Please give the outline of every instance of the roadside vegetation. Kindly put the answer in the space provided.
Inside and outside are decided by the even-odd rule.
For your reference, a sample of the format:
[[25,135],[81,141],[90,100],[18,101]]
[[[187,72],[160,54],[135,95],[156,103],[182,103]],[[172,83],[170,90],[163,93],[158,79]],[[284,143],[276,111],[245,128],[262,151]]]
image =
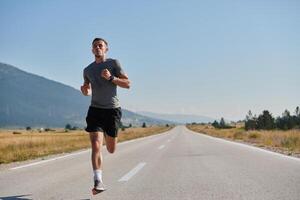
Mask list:
[[[89,135],[83,130],[79,130],[78,128],[74,130],[66,129],[43,129],[35,130],[28,127],[23,130],[0,130],[0,164],[27,160],[54,154],[70,152],[81,149],[90,148]],[[118,141],[120,142],[136,138],[157,134],[164,132],[174,127],[167,125],[165,126],[153,126],[141,128],[136,128],[132,127],[128,128],[122,128],[119,133]]]
[[226,124],[223,118],[219,121],[221,122],[215,121],[213,123],[205,124],[200,124],[194,123],[186,125],[188,128],[196,132],[207,134],[212,136],[245,142],[253,145],[289,155],[300,157],[300,114],[299,107],[297,107],[294,115],[291,115],[289,111],[285,110],[282,115],[282,116],[275,119],[269,111],[265,110],[257,117],[252,115],[251,111],[249,111],[244,121],[240,121],[236,123],[232,122],[233,123]]

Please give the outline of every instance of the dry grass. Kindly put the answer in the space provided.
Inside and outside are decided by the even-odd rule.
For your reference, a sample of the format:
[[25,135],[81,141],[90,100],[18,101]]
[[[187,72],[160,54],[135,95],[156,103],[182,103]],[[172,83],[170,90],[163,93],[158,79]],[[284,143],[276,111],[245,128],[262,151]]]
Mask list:
[[277,150],[283,153],[299,155],[300,153],[300,130],[298,129],[291,130],[285,131],[278,130],[266,131],[245,131],[243,127],[228,129],[215,129],[214,127],[207,125],[188,125],[187,127],[192,130],[198,132],[204,133],[213,136],[222,138],[226,138],[234,140],[240,140],[245,142],[254,144],[257,146],[270,148],[273,150]]
[[[49,132],[44,132],[40,133],[37,131],[15,130],[0,130],[0,164],[26,160],[58,153],[69,152],[76,150],[90,147],[90,143],[88,134],[84,130],[79,130],[66,132],[63,130],[57,130]],[[167,131],[173,127],[166,127],[154,126],[156,127],[140,128],[129,128],[124,131],[119,131],[119,141],[123,141],[140,137],[156,134]]]

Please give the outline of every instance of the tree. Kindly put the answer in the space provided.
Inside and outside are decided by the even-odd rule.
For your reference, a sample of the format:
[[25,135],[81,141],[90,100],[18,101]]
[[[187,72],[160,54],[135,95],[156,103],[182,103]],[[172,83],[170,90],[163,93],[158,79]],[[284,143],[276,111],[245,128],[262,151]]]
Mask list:
[[270,130],[275,128],[275,121],[274,119],[268,110],[264,110],[262,114],[257,118],[257,129],[261,129]]
[[143,122],[142,127],[145,128],[147,127],[145,122]]
[[247,115],[246,116],[246,121],[253,119],[253,116],[251,110],[249,110]]
[[71,130],[72,128],[73,127],[69,124],[66,124],[65,129],[67,130]]
[[291,116],[289,111],[287,109],[283,112],[282,116],[288,118]]
[[222,117],[219,124],[220,128],[226,128],[226,124],[224,118]]
[[30,131],[31,129],[30,125],[29,127],[28,125],[26,128],[27,131]]
[[220,128],[220,127],[219,123],[215,120],[212,124],[213,127],[216,128]]
[[297,124],[297,117],[295,116],[291,116],[289,111],[287,110],[285,110],[282,115],[282,117],[278,117],[276,120],[276,127],[283,130],[288,130],[294,128]]
[[247,115],[246,116],[245,126],[245,130],[255,130],[256,128],[256,117],[253,117],[251,110],[249,110]]
[[276,127],[279,129],[285,130],[286,126],[285,128],[285,123],[283,118],[281,117],[277,117],[276,120]]
[[292,129],[295,125],[294,119],[290,114],[290,112],[286,109],[283,114],[283,118],[285,123],[285,130]]
[[297,106],[295,112],[295,117],[296,127],[297,125],[299,129],[300,127],[300,113],[299,106]]
[[300,113],[299,106],[297,106],[295,110],[295,113],[296,117],[300,117]]

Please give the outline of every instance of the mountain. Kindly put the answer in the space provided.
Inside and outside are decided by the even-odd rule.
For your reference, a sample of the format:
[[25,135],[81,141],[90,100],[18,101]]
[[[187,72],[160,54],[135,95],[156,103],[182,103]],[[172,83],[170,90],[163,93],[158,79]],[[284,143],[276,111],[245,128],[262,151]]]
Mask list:
[[155,124],[158,125],[173,124],[177,124],[176,122],[169,120],[159,119],[154,117],[150,117],[146,116],[136,113],[126,110],[122,109],[123,111],[122,123],[127,125],[131,124],[136,126],[140,126],[144,121],[147,125],[151,125]]
[[[28,126],[35,127],[63,127],[68,123],[74,126],[84,127],[86,125],[85,118],[88,107],[90,103],[90,99],[82,95],[80,91],[64,84],[44,78],[40,76],[28,73],[8,64],[0,63],[0,127],[24,127]],[[154,124],[164,124],[168,123],[167,121],[146,117],[123,109],[123,116],[122,120],[125,125],[130,123],[135,126],[139,126],[144,122],[149,125]]]
[[141,111],[136,113],[150,117],[164,120],[168,120],[176,122],[181,124],[197,122],[195,123],[204,123],[213,122],[215,119],[209,117],[197,115],[193,115],[175,114],[162,114],[149,112],[143,111]]

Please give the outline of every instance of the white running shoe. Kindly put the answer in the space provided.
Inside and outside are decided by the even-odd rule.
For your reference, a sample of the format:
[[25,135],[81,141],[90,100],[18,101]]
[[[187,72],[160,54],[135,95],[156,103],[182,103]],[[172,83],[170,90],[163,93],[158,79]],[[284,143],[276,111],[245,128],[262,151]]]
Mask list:
[[93,195],[95,195],[102,192],[106,190],[104,185],[101,181],[97,180],[95,180],[94,183],[94,188],[92,190]]

